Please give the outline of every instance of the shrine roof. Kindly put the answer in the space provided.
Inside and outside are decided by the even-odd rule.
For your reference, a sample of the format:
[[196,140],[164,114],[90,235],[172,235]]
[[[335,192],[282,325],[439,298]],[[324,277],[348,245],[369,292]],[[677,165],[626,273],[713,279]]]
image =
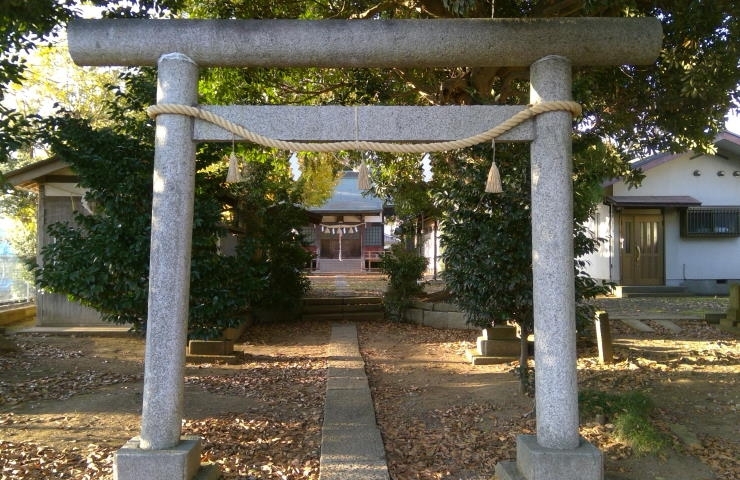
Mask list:
[[345,171],[334,190],[332,195],[327,202],[320,206],[308,208],[309,211],[324,214],[333,213],[352,214],[350,213],[380,214],[383,207],[383,201],[379,198],[369,194],[363,196],[363,192],[358,187],[358,173],[351,171]]

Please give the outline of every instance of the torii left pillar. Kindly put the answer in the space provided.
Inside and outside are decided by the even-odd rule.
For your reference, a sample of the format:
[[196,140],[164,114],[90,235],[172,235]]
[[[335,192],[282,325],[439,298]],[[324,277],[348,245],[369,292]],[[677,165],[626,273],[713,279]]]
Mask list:
[[[117,452],[114,463],[114,480],[166,479],[192,479],[200,469],[201,442],[199,437],[181,437],[184,397],[185,348],[187,335],[195,175],[195,143],[192,138],[194,120],[188,116],[164,114],[157,117],[156,122],[149,283],[149,296],[146,341],[142,423],[140,436],[132,439]],[[164,54],[158,61],[157,103],[197,104],[198,66],[188,56],[178,53]],[[212,475],[208,470],[197,478],[218,478],[214,468]]]

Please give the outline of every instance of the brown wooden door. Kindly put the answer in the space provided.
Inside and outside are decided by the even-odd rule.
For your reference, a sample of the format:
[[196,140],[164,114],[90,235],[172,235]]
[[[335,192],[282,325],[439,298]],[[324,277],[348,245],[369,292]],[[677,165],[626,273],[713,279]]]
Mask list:
[[663,215],[659,211],[655,213],[648,213],[632,212],[625,210],[621,214],[620,229],[621,236],[620,247],[621,269],[621,284],[626,285],[664,285],[664,254]]

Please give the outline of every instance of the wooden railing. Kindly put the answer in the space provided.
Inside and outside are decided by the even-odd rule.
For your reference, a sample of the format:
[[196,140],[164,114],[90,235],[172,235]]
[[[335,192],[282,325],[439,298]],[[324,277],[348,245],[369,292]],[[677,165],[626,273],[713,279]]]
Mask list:
[[376,251],[364,251],[363,265],[365,270],[370,271],[376,271],[380,268],[381,256],[383,252],[380,250]]

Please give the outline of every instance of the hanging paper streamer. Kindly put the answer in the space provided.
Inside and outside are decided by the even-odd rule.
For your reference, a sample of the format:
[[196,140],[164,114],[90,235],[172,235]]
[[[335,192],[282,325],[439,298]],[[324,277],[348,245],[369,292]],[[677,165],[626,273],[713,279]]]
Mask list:
[[321,232],[326,233],[333,235],[347,234],[352,233],[356,233],[360,231],[361,224],[346,226],[329,225],[321,224],[320,226]]
[[490,193],[502,193],[502,185],[499,171],[495,161],[495,141],[492,141],[492,146],[493,150],[492,157],[492,162],[491,167],[489,171],[485,188],[485,192]]
[[364,158],[363,158],[360,165],[358,175],[358,189],[364,191],[369,190],[371,186],[369,176],[369,172]]
[[238,164],[238,159],[233,151],[229,158],[229,165],[227,174],[226,179],[226,183],[237,183],[241,181],[241,173]]

